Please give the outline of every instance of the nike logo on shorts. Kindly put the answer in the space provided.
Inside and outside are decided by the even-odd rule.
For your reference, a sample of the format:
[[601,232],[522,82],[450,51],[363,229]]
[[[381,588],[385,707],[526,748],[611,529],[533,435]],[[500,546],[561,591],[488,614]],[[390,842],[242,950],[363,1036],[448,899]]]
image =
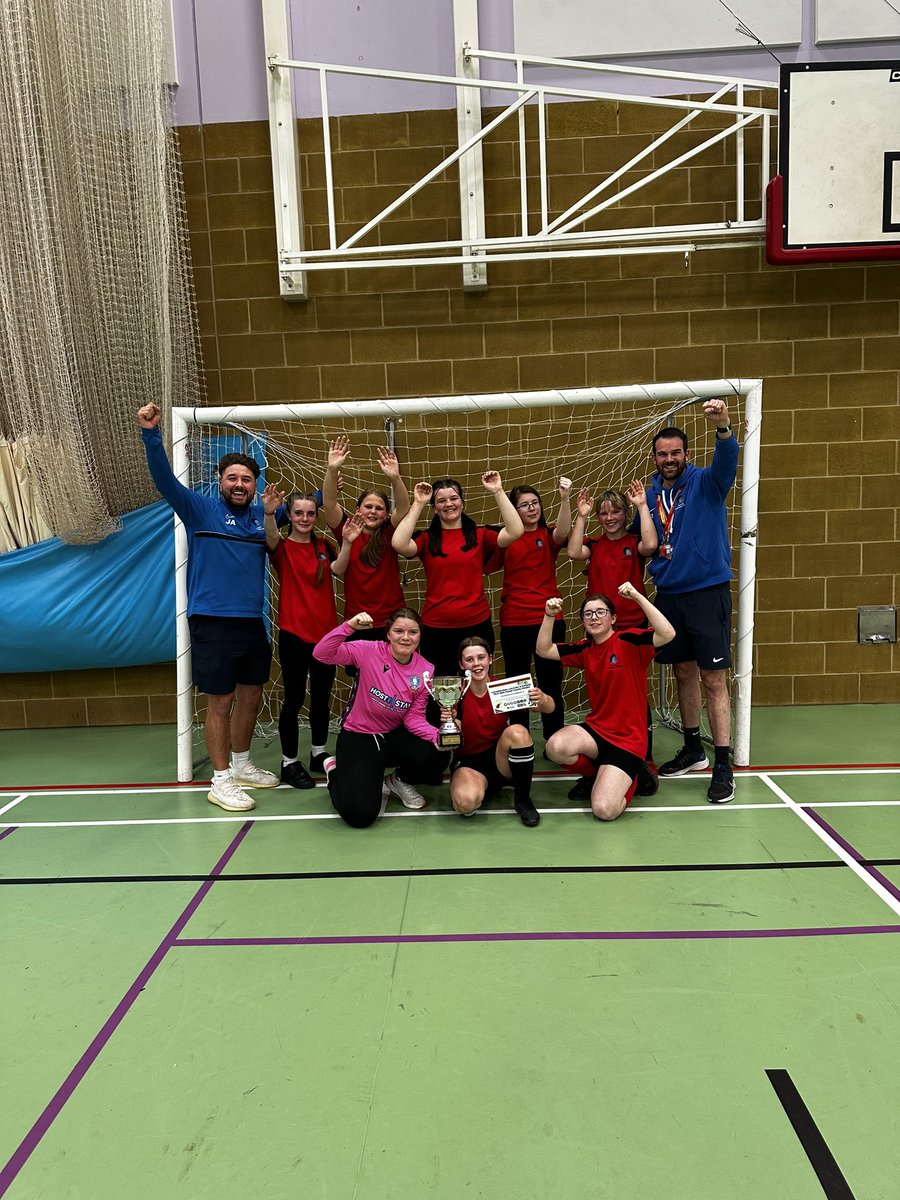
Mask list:
[[713,663],[717,663],[723,661],[724,656],[722,656],[717,658],[715,657],[712,659]]

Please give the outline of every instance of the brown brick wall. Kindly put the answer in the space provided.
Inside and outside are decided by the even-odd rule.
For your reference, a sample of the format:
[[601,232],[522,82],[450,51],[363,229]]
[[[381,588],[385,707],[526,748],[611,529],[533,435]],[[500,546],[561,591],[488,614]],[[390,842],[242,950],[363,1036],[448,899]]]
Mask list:
[[[267,124],[245,123],[180,130],[210,404],[354,398],[629,383],[637,381],[760,375],[765,379],[760,499],[757,649],[753,697],[756,704],[900,701],[900,651],[895,647],[855,645],[857,605],[900,603],[896,481],[900,451],[900,265],[882,264],[769,268],[757,247],[695,253],[686,269],[679,254],[491,265],[485,294],[463,293],[459,267],[311,272],[309,303],[287,303],[278,296]],[[350,232],[456,144],[454,112],[335,117],[332,124],[339,233]],[[174,675],[169,668],[0,678],[0,726],[172,721]],[[583,190],[584,174],[614,166],[668,120],[659,109],[572,104],[548,108],[553,204],[566,204]],[[728,219],[733,147],[723,143],[608,214],[612,225]],[[453,169],[404,205],[389,223],[397,242],[459,237],[457,181]],[[489,233],[511,233],[519,226],[515,131],[501,127],[485,148]],[[310,121],[299,123],[307,246],[326,246],[327,224],[321,134]],[[716,117],[706,117],[646,163],[648,171],[716,128]],[[758,142],[748,137],[748,158],[758,155]]]

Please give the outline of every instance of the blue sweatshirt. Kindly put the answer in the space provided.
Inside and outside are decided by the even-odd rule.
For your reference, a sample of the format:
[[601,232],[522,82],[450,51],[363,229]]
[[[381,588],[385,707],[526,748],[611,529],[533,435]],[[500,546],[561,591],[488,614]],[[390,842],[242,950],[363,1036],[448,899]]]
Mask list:
[[[739,448],[736,436],[724,439],[717,438],[711,465],[701,468],[689,463],[672,488],[675,509],[670,531],[671,558],[662,557],[657,550],[650,560],[649,570],[657,590],[664,593],[684,593],[730,581],[732,573],[725,500],[736,479]],[[658,501],[664,486],[661,475],[655,473],[647,490],[647,502],[662,546],[664,538],[664,514],[660,516]],[[639,533],[639,522],[636,517],[631,529]]]
[[255,504],[243,510],[233,509],[220,497],[202,496],[181,484],[174,475],[165,452],[160,429],[141,429],[150,474],[158,490],[185,524],[188,540],[188,615],[258,618],[263,615],[266,548],[263,509]]

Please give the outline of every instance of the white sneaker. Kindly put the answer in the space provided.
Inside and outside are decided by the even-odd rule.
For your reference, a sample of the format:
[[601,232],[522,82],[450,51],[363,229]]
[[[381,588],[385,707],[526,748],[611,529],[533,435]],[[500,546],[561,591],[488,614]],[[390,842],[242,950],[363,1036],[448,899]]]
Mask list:
[[218,784],[214,784],[208,795],[208,801],[227,811],[248,811],[255,808],[255,801],[241,789],[233,779],[229,778]]
[[279,786],[280,780],[278,775],[258,767],[251,760],[240,769],[231,767],[232,780],[239,785],[257,788],[273,788]]
[[399,779],[395,773],[386,777],[384,781],[384,787],[399,798],[404,806],[409,809],[418,810],[426,807],[427,801],[413,786]]

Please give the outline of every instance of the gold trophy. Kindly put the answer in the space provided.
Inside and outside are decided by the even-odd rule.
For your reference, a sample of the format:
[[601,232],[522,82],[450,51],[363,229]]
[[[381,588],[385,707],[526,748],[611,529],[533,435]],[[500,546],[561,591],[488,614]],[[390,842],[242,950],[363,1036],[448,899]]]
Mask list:
[[[440,707],[444,709],[452,709],[464,695],[471,682],[471,672],[466,670],[464,680],[458,676],[430,676],[428,672],[423,672],[424,686]],[[452,716],[448,716],[439,731],[438,745],[441,749],[446,750],[457,748],[462,744],[462,735],[460,727]]]

